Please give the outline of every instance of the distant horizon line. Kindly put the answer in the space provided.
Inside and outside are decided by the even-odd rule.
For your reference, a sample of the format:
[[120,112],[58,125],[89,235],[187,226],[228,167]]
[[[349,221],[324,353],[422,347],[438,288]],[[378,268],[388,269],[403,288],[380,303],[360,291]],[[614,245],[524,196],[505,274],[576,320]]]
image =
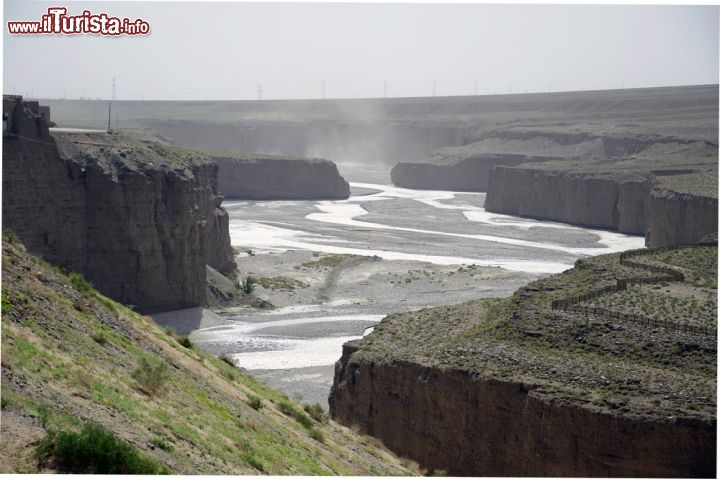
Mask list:
[[449,98],[468,98],[514,96],[530,96],[581,93],[664,89],[702,87],[720,87],[720,83],[699,83],[697,84],[667,85],[633,87],[547,91],[489,93],[477,94],[407,96],[370,96],[366,97],[294,98],[241,99],[132,99],[88,98],[80,97],[76,98],[35,96],[13,93],[3,93],[3,96],[21,97],[29,101],[42,101],[46,100],[57,101],[79,101],[116,103],[125,102],[149,103],[154,102],[158,103],[181,102],[187,103],[230,102],[256,103],[269,102],[321,102],[344,101],[387,101],[421,99],[427,100]]

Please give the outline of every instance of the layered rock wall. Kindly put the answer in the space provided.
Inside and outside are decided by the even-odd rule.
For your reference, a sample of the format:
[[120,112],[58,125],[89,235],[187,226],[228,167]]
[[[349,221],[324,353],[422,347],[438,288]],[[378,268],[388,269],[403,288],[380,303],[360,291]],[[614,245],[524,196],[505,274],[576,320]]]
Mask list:
[[674,192],[655,186],[652,178],[637,174],[585,173],[524,168],[496,167],[491,172],[485,208],[493,212],[560,221],[591,227],[617,230],[623,233],[647,235],[646,244],[651,247],[700,242],[705,236],[717,232],[718,203],[716,198]]
[[162,163],[163,150],[152,139],[136,143],[131,139],[100,133],[75,137],[65,134],[51,136],[35,105],[18,100],[5,105],[13,120],[12,130],[3,143],[3,228],[13,229],[32,253],[41,255],[47,260],[81,274],[99,290],[110,297],[147,313],[204,305],[206,292],[205,264],[227,273],[235,269],[229,237],[227,215],[219,206],[222,198],[216,191],[217,166],[210,161],[183,161],[172,166]]
[[243,159],[223,157],[216,157],[215,160],[219,167],[218,189],[227,199],[243,199],[266,200],[289,199],[293,200],[306,199],[345,199],[349,197],[350,191],[348,183],[340,175],[336,165],[328,160],[316,159]]
[[649,247],[696,243],[700,242],[708,235],[718,232],[718,199],[709,197],[676,192],[661,188],[657,188],[652,191],[650,202],[650,225],[646,239],[646,243]]
[[639,175],[592,174],[521,168],[496,167],[491,172],[485,207],[488,211],[560,221],[591,227],[610,229],[617,229],[622,232],[632,234],[644,234],[649,220],[649,193],[651,186],[650,180]]
[[524,384],[483,378],[459,370],[442,370],[406,362],[387,362],[355,357],[356,344],[347,343],[341,360],[336,364],[335,382],[330,397],[330,409],[333,420],[379,438],[396,453],[414,460],[429,470],[443,470],[452,475],[485,476],[587,476],[664,477],[713,476],[715,472],[715,425],[693,420],[656,422],[598,413],[563,403],[547,403]]

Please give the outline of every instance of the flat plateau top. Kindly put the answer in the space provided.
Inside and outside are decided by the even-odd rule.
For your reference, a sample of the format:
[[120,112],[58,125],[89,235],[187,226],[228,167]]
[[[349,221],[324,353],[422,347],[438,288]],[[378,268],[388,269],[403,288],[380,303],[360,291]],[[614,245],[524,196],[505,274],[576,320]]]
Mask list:
[[[117,113],[124,126],[135,126],[143,120],[174,121],[178,120],[217,123],[276,121],[304,121],[311,120],[375,122],[388,121],[459,123],[480,126],[514,123],[528,125],[553,123],[559,129],[571,128],[564,122],[581,123],[584,119],[596,123],[614,122],[620,125],[637,121],[672,121],[678,128],[678,121],[684,122],[699,118],[711,118],[717,127],[718,111],[718,85],[713,85],[615,90],[523,94],[444,97],[368,99],[226,101],[113,101],[113,112]],[[52,117],[58,124],[78,126],[71,122],[85,121],[98,126],[107,124],[108,100],[53,100],[47,99],[40,102],[51,107]]]
[[[551,402],[566,402],[609,413],[665,420],[684,418],[716,420],[717,337],[717,246],[653,251],[646,250],[631,261],[682,272],[685,281],[662,280],[663,273],[621,264],[619,254],[595,257],[564,273],[531,283],[506,299],[485,300],[390,315],[361,343],[355,357],[383,361],[407,361],[432,367],[465,371],[480,377],[521,382],[538,395]],[[615,286],[619,278],[629,279],[629,288],[577,302],[567,309],[551,309],[552,301],[587,295],[601,288]]]

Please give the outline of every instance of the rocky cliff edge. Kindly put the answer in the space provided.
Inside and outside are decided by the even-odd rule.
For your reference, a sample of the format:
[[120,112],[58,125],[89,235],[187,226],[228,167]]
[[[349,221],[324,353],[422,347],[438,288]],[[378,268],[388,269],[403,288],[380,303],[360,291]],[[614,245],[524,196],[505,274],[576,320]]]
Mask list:
[[202,154],[178,148],[141,131],[74,133],[50,133],[36,103],[5,97],[4,108],[11,121],[3,143],[3,228],[12,229],[33,253],[86,277],[96,288],[112,298],[144,312],[156,312],[204,305],[206,300],[206,264],[224,273],[232,273],[235,268],[228,230],[228,215],[220,206],[223,197],[217,192],[217,165]]
[[[716,471],[717,279],[717,245],[669,249],[644,250],[583,260],[567,272],[528,284],[508,299],[485,300],[389,315],[361,342],[348,343],[337,366],[329,405],[334,420],[381,439],[392,450],[416,461],[429,470],[463,476],[686,477],[714,476]],[[667,277],[669,269],[681,274]]]
[[310,158],[287,158],[258,155],[246,155],[242,157],[220,156],[213,156],[219,168],[219,190],[228,199],[272,200],[287,199],[291,200],[314,199],[347,199],[350,194],[349,184],[339,173],[337,166],[329,160]]

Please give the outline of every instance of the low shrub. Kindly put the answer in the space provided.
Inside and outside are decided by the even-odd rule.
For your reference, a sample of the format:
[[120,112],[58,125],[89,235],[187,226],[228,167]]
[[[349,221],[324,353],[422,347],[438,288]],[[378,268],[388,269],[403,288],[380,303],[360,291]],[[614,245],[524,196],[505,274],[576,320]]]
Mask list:
[[329,422],[329,418],[320,404],[316,403],[311,405],[307,404],[304,406],[304,410],[316,421],[320,423],[325,423]]
[[147,357],[141,357],[138,368],[133,372],[132,376],[138,383],[141,389],[149,395],[156,395],[163,392],[168,376],[167,364],[164,360],[160,360],[154,364]]
[[192,342],[188,336],[182,336],[178,339],[178,343],[184,347],[190,349],[194,346]]
[[317,428],[312,428],[310,431],[310,437],[315,440],[319,442],[324,444],[326,440],[325,433],[324,435],[323,431]]
[[218,357],[220,360],[233,367],[233,368],[237,367],[233,359],[226,353],[221,353]]
[[143,455],[131,444],[120,439],[111,432],[100,425],[92,423],[85,423],[80,432],[64,431],[50,431],[42,441],[36,452],[36,458],[41,461],[53,459],[60,472],[86,474],[158,474],[168,471],[153,459]]
[[313,428],[314,424],[312,419],[306,414],[293,404],[286,400],[281,400],[278,404],[280,411],[284,414],[292,417],[305,428],[309,429]]
[[153,438],[150,442],[154,447],[157,447],[165,451],[171,452],[173,449],[172,444],[164,437],[158,435]]
[[261,409],[264,405],[261,398],[257,396],[251,395],[249,398],[249,404],[253,409],[257,410]]

